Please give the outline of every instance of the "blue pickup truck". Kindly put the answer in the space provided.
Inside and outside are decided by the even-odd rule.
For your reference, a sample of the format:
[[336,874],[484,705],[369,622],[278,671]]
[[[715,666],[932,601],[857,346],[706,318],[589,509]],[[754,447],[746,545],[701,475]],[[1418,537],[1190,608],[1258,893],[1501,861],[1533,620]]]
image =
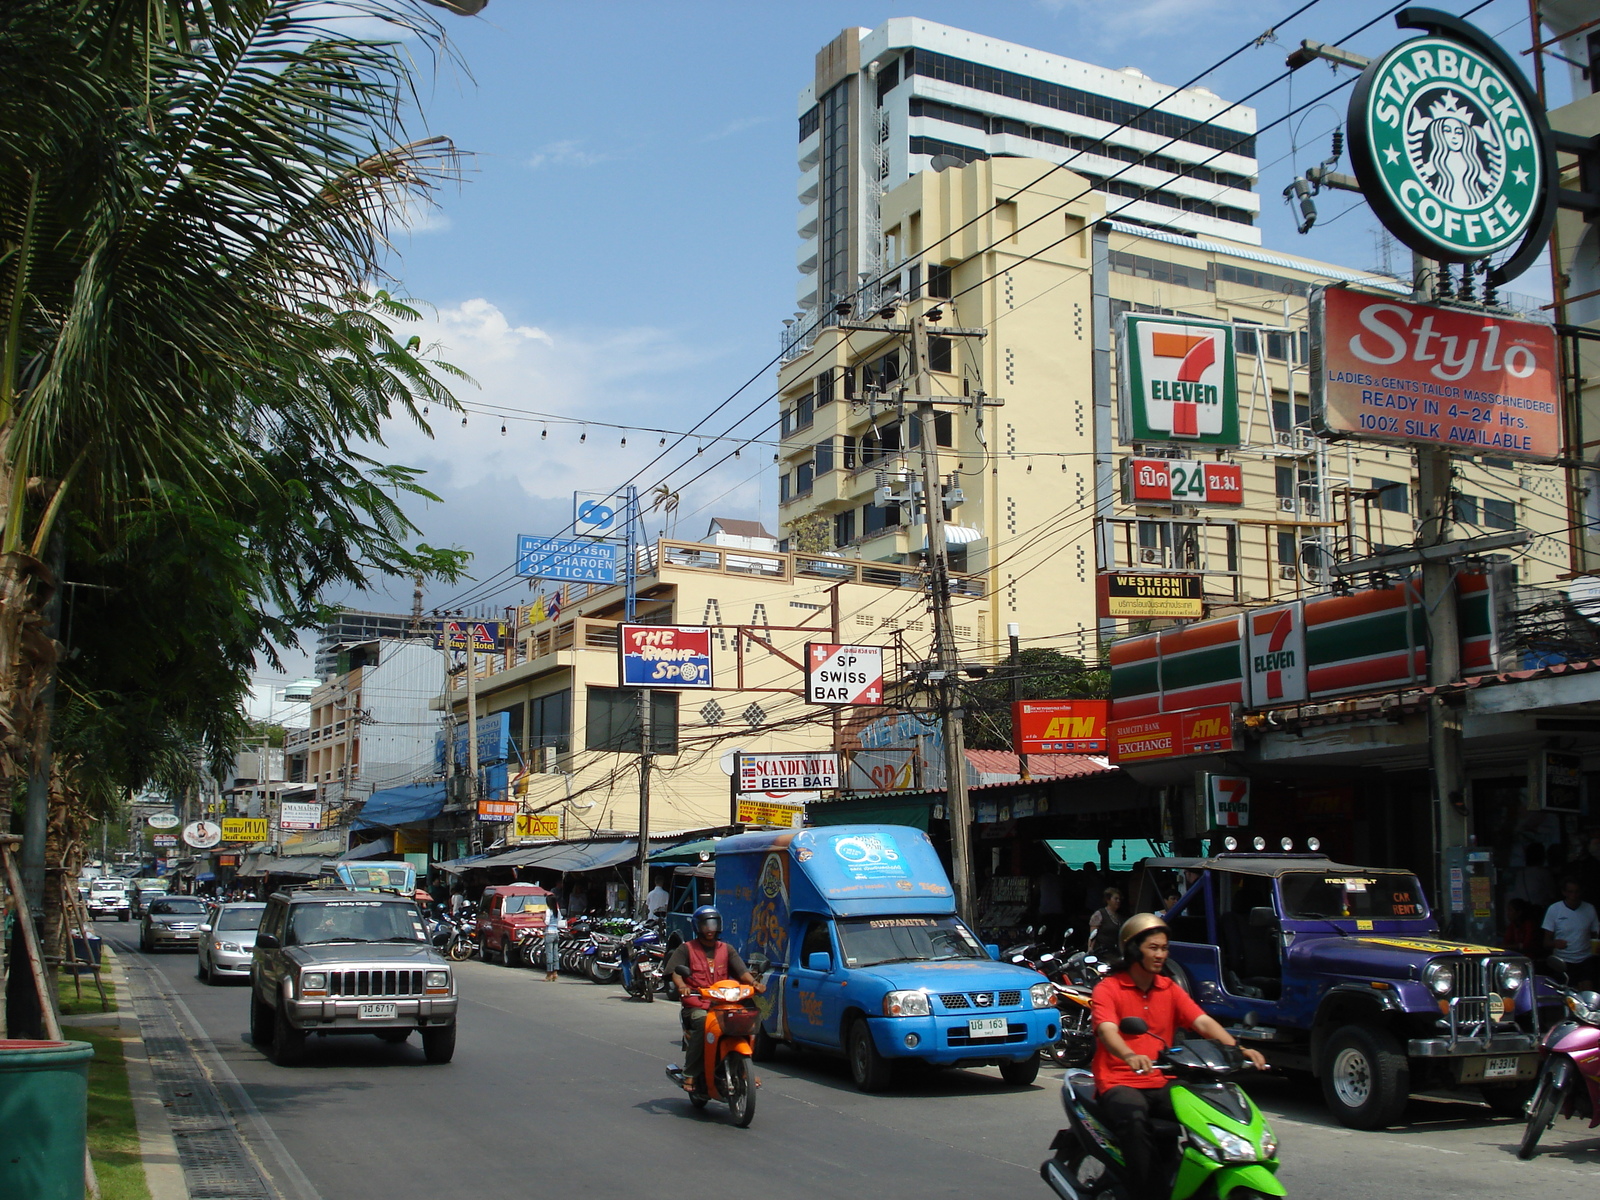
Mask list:
[[1537,1068],[1540,1018],[1531,961],[1516,953],[1443,939],[1419,880],[1410,871],[1336,863],[1317,853],[1223,853],[1204,858],[1149,858],[1142,861],[1136,909],[1161,909],[1160,897],[1181,894],[1165,915],[1172,932],[1169,968],[1202,1007],[1279,1067],[1309,1071],[1320,1081],[1328,1108],[1348,1127],[1371,1129],[1399,1121],[1411,1093],[1440,1088],[1472,1088],[1498,1113],[1518,1116]]
[[844,1054],[859,1089],[876,1092],[891,1083],[896,1063],[916,1061],[943,1067],[997,1066],[1006,1082],[1027,1086],[1038,1075],[1040,1050],[1054,1042],[1060,1031],[1049,985],[1034,971],[1000,961],[957,916],[953,889],[925,832],[887,825],[846,825],[733,836],[719,843],[716,862],[716,892],[728,939],[765,984],[755,1057],[768,1057],[778,1043]]

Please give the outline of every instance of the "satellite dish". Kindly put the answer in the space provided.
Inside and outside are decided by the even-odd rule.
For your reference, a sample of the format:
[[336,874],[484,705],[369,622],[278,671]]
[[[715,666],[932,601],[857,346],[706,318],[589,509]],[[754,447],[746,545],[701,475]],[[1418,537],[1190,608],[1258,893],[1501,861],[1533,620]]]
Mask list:
[[728,750],[720,758],[719,762],[724,774],[731,777],[734,773],[736,756],[739,752],[738,750]]
[[967,164],[961,158],[947,154],[940,154],[932,157],[929,164],[931,169],[937,172],[949,169],[959,169]]

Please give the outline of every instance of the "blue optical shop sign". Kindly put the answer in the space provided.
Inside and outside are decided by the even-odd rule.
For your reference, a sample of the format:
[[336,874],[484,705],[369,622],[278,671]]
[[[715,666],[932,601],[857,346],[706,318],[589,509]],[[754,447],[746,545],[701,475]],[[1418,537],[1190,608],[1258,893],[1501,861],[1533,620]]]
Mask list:
[[517,574],[524,578],[603,583],[616,583],[616,551],[612,545],[575,539],[563,539],[519,535],[517,551]]

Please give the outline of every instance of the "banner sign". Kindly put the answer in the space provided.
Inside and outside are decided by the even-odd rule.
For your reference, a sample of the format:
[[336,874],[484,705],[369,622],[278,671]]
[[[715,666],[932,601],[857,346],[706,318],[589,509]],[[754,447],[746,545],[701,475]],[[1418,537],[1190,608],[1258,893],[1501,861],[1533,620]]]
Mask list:
[[236,854],[219,854],[214,856],[213,861],[214,865],[220,867],[238,867],[240,855]]
[[734,823],[744,825],[762,825],[789,828],[799,828],[803,825],[804,806],[773,802],[764,797],[740,794],[735,797]]
[[516,571],[521,578],[552,579],[581,582],[615,583],[617,570],[615,546],[582,540],[518,535]]
[[178,839],[176,835],[153,835],[152,840],[152,844],[158,848],[164,848],[176,846]]
[[[478,761],[480,767],[506,761],[511,751],[510,711],[503,711],[478,718],[476,722]],[[472,723],[460,719],[454,728],[453,747],[454,764],[463,771],[469,768],[469,733]],[[445,732],[435,734],[435,766],[442,774],[445,766]]]
[[224,818],[221,823],[221,840],[227,842],[242,842],[247,843],[267,840],[269,835],[268,828],[269,824],[267,818]]
[[1170,503],[1242,506],[1242,467],[1237,464],[1202,462],[1196,460],[1131,458],[1127,460],[1124,481],[1124,500],[1128,503]]
[[521,838],[560,838],[562,834],[562,814],[557,812],[546,812],[542,813],[515,813],[513,837]]
[[167,829],[174,828],[180,824],[180,818],[173,812],[158,812],[150,814],[145,821],[150,827],[158,829]]
[[1117,765],[1204,754],[1223,753],[1235,749],[1233,733],[1233,708],[1228,705],[1217,705],[1113,722],[1109,725],[1110,761]]
[[1013,746],[1017,754],[1074,753],[1103,754],[1107,751],[1106,727],[1109,710],[1109,700],[1017,700],[1012,704]]
[[882,647],[810,643],[806,645],[805,702],[815,704],[876,706],[884,703],[883,689],[884,675]]
[[1200,790],[1206,801],[1206,828],[1236,828],[1248,826],[1250,813],[1250,781],[1248,777],[1222,775],[1206,773],[1200,776]]
[[1204,612],[1202,579],[1196,575],[1114,572],[1097,575],[1098,616],[1112,618],[1199,618]]
[[196,849],[209,849],[219,844],[222,839],[222,828],[215,822],[197,821],[185,826],[182,835],[183,841],[189,846]]
[[519,804],[516,800],[494,799],[479,799],[477,806],[477,812],[480,820],[500,823],[512,821],[518,813]]
[[1305,700],[1309,694],[1306,664],[1304,615],[1302,605],[1290,604],[1266,609],[1252,610],[1246,617],[1248,645],[1249,695],[1254,706],[1263,707]]
[[1166,442],[1232,447],[1239,445],[1239,418],[1233,328],[1230,323],[1197,318],[1156,316],[1125,312],[1119,316],[1118,359],[1119,434],[1123,443]]
[[689,627],[621,624],[619,628],[620,684],[625,687],[641,687],[676,690],[712,688],[711,629],[704,627]]
[[889,747],[891,748],[859,749],[848,755],[845,764],[844,790],[853,793],[873,793],[917,790],[918,782],[917,762],[920,752],[917,747]]
[[434,622],[433,644],[434,648],[454,652],[497,653],[503,649],[505,629],[502,621],[452,621]]
[[1563,429],[1557,337],[1550,325],[1418,303],[1332,286],[1311,296],[1312,344],[1322,348],[1320,369],[1311,370],[1312,420],[1319,433],[1415,446],[1435,446],[1462,452],[1549,460],[1562,454]]
[[832,790],[840,787],[838,754],[834,752],[790,754],[740,753],[735,756],[735,776],[738,793],[782,793]]
[[315,803],[293,802],[286,801],[280,804],[278,823],[279,830],[313,830],[321,828],[323,817],[322,805]]

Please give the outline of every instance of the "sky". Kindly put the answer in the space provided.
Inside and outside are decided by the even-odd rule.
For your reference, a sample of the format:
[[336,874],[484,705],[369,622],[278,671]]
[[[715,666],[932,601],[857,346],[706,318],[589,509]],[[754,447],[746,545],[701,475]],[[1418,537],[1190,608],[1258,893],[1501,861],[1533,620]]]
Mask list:
[[[424,314],[414,332],[475,380],[456,389],[466,415],[432,412],[433,437],[397,424],[378,456],[423,469],[440,502],[411,506],[423,541],[472,551],[471,573],[483,586],[431,584],[428,607],[518,604],[527,587],[507,578],[517,534],[558,534],[571,518],[573,489],[608,490],[638,471],[640,486],[682,489],[675,533],[698,538],[713,516],[762,519],[777,532],[774,451],[761,443],[688,483],[736,442],[690,441],[652,465],[663,430],[684,431],[726,402],[703,431],[754,436],[772,420],[773,359],[795,296],[797,91],[812,78],[814,53],[842,29],[912,15],[1110,67],[1133,66],[1175,87],[1256,38],[1262,39],[1200,82],[1227,99],[1242,97],[1281,73],[1286,53],[1306,37],[1377,55],[1405,36],[1372,0],[1318,0],[1302,17],[1280,24],[1300,4],[1197,0],[926,0],[916,5],[809,0],[806,4],[492,0],[478,19],[443,17],[461,65],[426,66],[410,136],[448,135],[466,155],[461,183],[446,186],[395,235],[389,287]],[[1324,195],[1313,235],[1301,238],[1280,193],[1296,174],[1324,158],[1349,89],[1259,139],[1263,245],[1363,270],[1378,265],[1377,224],[1358,196]],[[1315,63],[1250,100],[1263,126],[1352,73]],[[1524,0],[1492,0],[1469,18],[1517,57],[1530,41]],[[372,591],[327,599],[382,611],[409,610],[411,583],[377,581]],[[265,687],[305,673],[310,660],[290,650],[283,675],[263,669]],[[1525,274],[1510,290],[1549,296],[1547,267]],[[1552,106],[1571,95],[1564,71],[1552,72]],[[1465,13],[1473,3],[1437,1],[1447,11]]]

